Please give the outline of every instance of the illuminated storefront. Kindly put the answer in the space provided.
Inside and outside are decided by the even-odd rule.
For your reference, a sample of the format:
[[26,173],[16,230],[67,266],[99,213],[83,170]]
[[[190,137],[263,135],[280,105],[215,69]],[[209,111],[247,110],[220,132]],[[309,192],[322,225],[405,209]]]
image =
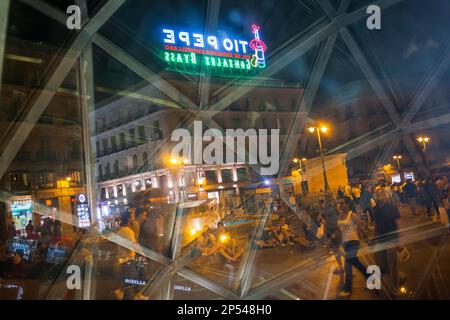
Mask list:
[[11,198],[11,204],[10,208],[13,220],[15,222],[15,226],[17,230],[24,230],[29,221],[33,219],[33,211],[34,205],[32,196],[17,196]]

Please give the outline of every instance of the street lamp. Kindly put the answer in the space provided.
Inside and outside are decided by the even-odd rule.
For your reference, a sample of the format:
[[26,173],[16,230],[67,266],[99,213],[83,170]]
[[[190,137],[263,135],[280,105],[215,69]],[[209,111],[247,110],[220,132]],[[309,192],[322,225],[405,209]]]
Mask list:
[[329,187],[326,172],[325,163],[324,159],[322,143],[321,136],[320,132],[325,133],[329,130],[326,126],[321,126],[320,128],[318,127],[312,127],[308,128],[309,132],[312,133],[317,132],[317,137],[319,145],[320,154],[321,158],[322,166],[324,181],[324,190],[325,192],[329,191]]
[[418,136],[417,141],[423,145],[423,152],[426,152],[426,145],[430,140],[430,138],[425,136],[423,137],[419,137]]
[[294,157],[293,162],[297,164],[298,162],[299,164],[299,169],[298,169],[301,175],[301,181],[304,182],[303,169],[303,162],[304,162],[308,159],[304,158],[298,159],[299,158],[295,158]]
[[402,156],[400,155],[394,155],[393,158],[394,159],[397,161],[398,168],[401,180],[402,182],[403,180],[403,176],[401,171],[400,160],[401,158],[402,160]]

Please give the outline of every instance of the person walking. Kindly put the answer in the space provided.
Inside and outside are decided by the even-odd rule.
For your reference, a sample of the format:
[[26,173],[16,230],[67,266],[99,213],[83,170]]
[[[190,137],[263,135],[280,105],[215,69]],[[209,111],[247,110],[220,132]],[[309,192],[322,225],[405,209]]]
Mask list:
[[[398,229],[397,222],[400,217],[398,209],[390,200],[385,189],[381,187],[376,187],[374,195],[376,204],[373,211],[375,224],[375,238],[374,240],[375,244],[383,244],[387,240],[392,243],[396,243],[398,240]],[[389,274],[394,290],[398,291],[399,287],[399,279],[397,265],[397,249],[395,248],[390,248],[376,252],[375,257],[377,263],[380,267],[382,273]]]
[[15,222],[13,220],[10,225],[8,227],[7,234],[9,239],[11,239],[17,236],[17,231],[15,226]]
[[405,195],[406,201],[413,215],[416,216],[417,214],[417,188],[415,184],[414,183],[413,184],[411,179],[408,179],[403,189]]
[[336,260],[338,267],[337,274],[342,275],[344,271],[343,266],[342,260],[342,256],[340,250],[342,242],[342,235],[340,230],[338,226],[338,221],[339,215],[338,211],[337,206],[330,198],[326,198],[324,203],[320,206],[320,214],[321,218],[325,221],[325,234],[328,240],[330,248]]
[[353,267],[355,267],[367,280],[368,276],[366,267],[362,264],[357,255],[360,246],[360,242],[358,234],[358,230],[360,222],[360,218],[357,213],[352,210],[342,211],[339,217],[338,224],[340,230],[342,234],[342,246],[345,252],[344,261],[345,279],[343,289],[339,294],[340,297],[349,297],[352,291]]
[[439,192],[437,187],[430,177],[428,177],[425,181],[423,185],[424,202],[425,202],[427,216],[432,218],[432,211],[431,213],[432,205],[434,208],[434,212],[435,210],[436,215],[434,219],[439,220],[440,220],[439,204],[438,199]]

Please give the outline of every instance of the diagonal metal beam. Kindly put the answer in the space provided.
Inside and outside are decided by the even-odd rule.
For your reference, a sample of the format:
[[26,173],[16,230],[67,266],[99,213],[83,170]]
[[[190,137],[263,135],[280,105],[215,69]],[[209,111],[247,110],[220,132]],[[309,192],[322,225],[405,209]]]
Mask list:
[[67,15],[56,8],[50,5],[42,0],[20,0],[20,1],[38,11],[46,15],[56,21],[62,24],[65,24],[67,19]]
[[286,167],[290,164],[290,159],[293,151],[299,138],[296,133],[301,131],[304,127],[308,119],[308,116],[310,111],[325,70],[334,47],[337,38],[337,34],[333,34],[321,45],[308,82],[301,100],[290,126],[287,134],[289,138],[288,138],[283,147],[281,163],[279,174],[285,171]]
[[237,294],[230,290],[226,288],[195,272],[186,268],[185,268],[178,272],[178,274],[191,281],[227,299],[232,300],[237,300],[240,298]]
[[184,95],[177,89],[169,83],[161,78],[162,77],[155,73],[138,61],[124,50],[99,33],[93,36],[93,43],[98,46],[107,53],[136,74],[156,88],[179,104],[182,109],[194,110],[198,109],[197,105]]
[[[210,80],[210,70],[206,66],[202,65],[201,69],[201,73],[199,81],[199,94],[198,102],[201,109],[209,104]],[[206,33],[210,34],[211,30],[216,30],[219,16],[221,0],[208,0],[207,6],[206,19]]]
[[[394,102],[387,93],[377,76],[369,62],[348,29],[345,28],[340,31],[340,35],[346,44],[362,71],[373,90],[394,123],[399,126],[401,122],[401,118],[399,113],[396,109]],[[410,137],[405,135],[402,139],[408,151],[414,162],[420,164],[422,163],[422,159],[414,143],[412,142]]]
[[4,57],[6,44],[7,30],[9,11],[10,0],[4,0],[0,2],[0,92],[1,90],[3,65],[4,63]]
[[[230,104],[249,92],[257,85],[262,82],[265,77],[270,77],[290,64],[296,59],[329,36],[336,33],[340,29],[361,19],[366,17],[366,8],[362,7],[351,12],[340,15],[331,22],[327,22],[323,19],[318,21],[313,27],[304,33],[301,33],[295,40],[289,39],[275,55],[270,58],[270,64],[260,75],[260,79],[256,80],[253,86],[241,87],[237,89],[231,88],[227,90],[223,93],[223,98],[208,109],[216,113],[219,112]],[[402,1],[403,0],[379,0],[373,3],[383,8],[387,8]]]
[[241,293],[241,298],[247,295],[251,285],[253,274],[255,267],[255,261],[257,253],[256,247],[252,244],[256,243],[257,239],[260,239],[267,221],[268,217],[270,213],[270,207],[266,206],[263,210],[263,212],[253,236],[250,240],[250,248],[244,256],[242,262],[240,270],[237,272],[238,274],[236,281],[240,281]]
[[[293,152],[298,141],[301,137],[296,134],[296,132],[301,132],[309,119],[308,116],[317,93],[318,89],[332,52],[337,38],[337,32],[329,37],[328,38],[325,43],[322,43],[313,66],[313,68],[304,93],[301,99],[299,109],[295,114],[294,118],[289,127],[288,134],[289,137],[283,147],[281,163],[279,174],[280,175],[286,170]],[[350,4],[350,0],[341,0],[339,6],[338,11],[334,15],[336,18],[339,14],[343,14],[348,8]]]
[[402,124],[405,125],[410,122],[424,104],[426,100],[438,82],[450,66],[450,38],[448,38],[442,51],[436,62],[425,77],[422,82],[416,90],[414,95],[408,106],[402,119]]
[[[351,53],[373,90],[394,123],[399,126],[401,122],[401,118],[399,113],[396,109],[394,102],[387,93],[372,67],[356,41],[347,28],[343,28],[338,32],[349,49]],[[402,140],[415,164],[423,165],[421,154],[419,153],[415,144],[408,135],[403,135]],[[320,4],[325,13],[332,19],[331,15],[333,10],[329,1],[322,1]]]
[[122,5],[126,0],[118,0],[114,1],[110,0],[98,11],[80,31],[60,61],[56,65],[52,72],[50,77],[43,90],[38,93],[36,98],[30,108],[27,114],[17,127],[17,130],[4,149],[0,157],[0,178],[5,173],[12,161],[31,132],[34,126],[53,98],[80,55],[82,51],[91,40],[91,38]]

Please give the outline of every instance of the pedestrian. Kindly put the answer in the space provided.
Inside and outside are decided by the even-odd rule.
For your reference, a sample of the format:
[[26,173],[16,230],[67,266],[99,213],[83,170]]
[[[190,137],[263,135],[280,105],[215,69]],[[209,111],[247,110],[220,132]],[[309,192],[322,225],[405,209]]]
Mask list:
[[140,212],[140,208],[131,208],[127,210],[130,212],[132,219],[132,224],[131,228],[134,232],[136,239],[139,237],[140,227],[140,226],[137,220],[136,219],[137,211],[139,210]]
[[434,209],[434,210],[436,214],[436,218],[435,219],[439,220],[440,218],[439,206],[438,201],[439,192],[437,187],[430,177],[428,177],[425,181],[423,185],[423,189],[424,199],[426,210],[427,216],[430,217],[432,216],[431,209],[433,205]]
[[27,238],[33,238],[34,234],[34,226],[31,219],[30,221],[29,219],[29,221],[25,229],[26,230]]
[[417,187],[414,183],[413,184],[411,179],[407,179],[407,181],[403,189],[405,195],[406,201],[413,215],[416,216],[417,214]]
[[367,220],[372,224],[374,223],[373,214],[373,208],[372,204],[373,200],[372,187],[371,185],[367,185],[363,190],[359,201],[359,205],[362,209],[365,214],[368,215],[369,220],[368,218]]
[[360,218],[352,209],[347,211],[342,211],[338,220],[338,225],[342,235],[342,246],[345,252],[344,261],[345,279],[343,289],[339,294],[340,297],[347,297],[351,295],[352,287],[352,270],[354,266],[367,280],[368,276],[365,267],[358,258],[357,254],[360,247],[360,243],[358,234],[359,224],[361,223]]
[[352,195],[352,187],[350,183],[348,182],[346,186],[344,188],[344,196],[349,198],[353,200]]
[[61,238],[62,234],[62,226],[60,221],[59,220],[55,220],[53,223],[53,236],[56,238]]
[[[397,222],[400,217],[397,207],[391,202],[385,189],[377,186],[374,193],[376,205],[373,211],[375,223],[375,243],[382,244],[386,241],[386,236],[390,242],[396,243],[398,240],[398,229]],[[391,283],[395,290],[398,290],[399,286],[399,281],[397,265],[397,249],[390,247],[389,248],[376,252],[375,256],[377,263],[381,270],[381,272],[390,275]]]
[[344,271],[343,266],[342,260],[342,256],[340,250],[342,242],[342,235],[338,226],[338,220],[339,214],[337,208],[337,204],[333,202],[329,197],[325,201],[320,208],[320,215],[325,222],[325,234],[328,240],[330,248],[336,260],[338,267],[337,274],[342,275]]
[[135,234],[132,228],[133,224],[133,216],[130,210],[127,210],[121,217],[120,228],[116,234],[121,237],[123,243],[119,244],[118,248],[116,264],[116,268],[118,268],[121,275],[121,282],[119,288],[114,291],[114,294],[117,300],[146,299],[146,297],[141,295],[138,291],[136,286],[126,283],[130,279],[136,279],[138,275],[135,259],[136,254],[135,250],[137,247],[137,242]]
[[358,204],[361,196],[361,190],[358,186],[354,186],[352,189],[352,193],[354,204]]
[[11,239],[17,236],[17,231],[15,226],[15,222],[13,220],[8,227],[7,234],[9,239]]

